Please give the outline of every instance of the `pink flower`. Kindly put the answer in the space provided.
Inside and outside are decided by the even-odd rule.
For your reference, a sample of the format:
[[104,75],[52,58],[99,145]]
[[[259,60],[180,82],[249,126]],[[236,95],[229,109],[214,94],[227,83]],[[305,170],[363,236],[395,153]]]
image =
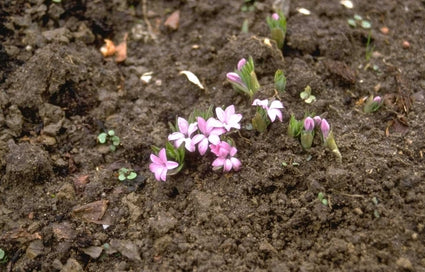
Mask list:
[[321,124],[321,130],[323,137],[324,140],[326,140],[329,134],[330,130],[330,126],[328,122],[327,123],[326,119],[322,119]]
[[218,119],[223,125],[224,128],[228,131],[230,131],[232,127],[233,128],[239,129],[241,128],[239,123],[242,118],[242,114],[235,114],[235,109],[234,105],[229,105],[223,112],[223,109],[219,107],[216,108],[216,115]]
[[313,117],[314,122],[315,126],[315,127],[319,127],[321,124],[321,122],[322,120],[320,116],[317,116]]
[[234,157],[237,152],[237,149],[226,142],[223,141],[216,145],[211,144],[210,146],[212,154],[213,153],[218,157],[213,161],[212,166],[216,169],[223,168],[223,171],[227,172],[233,169],[236,171],[240,170],[241,164],[240,160]]
[[191,124],[187,123],[189,122],[183,118],[179,117],[178,120],[178,125],[179,131],[173,133],[168,136],[168,140],[170,141],[174,141],[174,145],[178,148],[184,141],[185,145],[185,148],[190,152],[194,152],[195,150],[195,146],[192,141],[191,136],[198,128],[196,122]]
[[252,105],[260,106],[267,111],[267,113],[272,123],[273,122],[274,122],[277,116],[281,122],[282,120],[282,114],[281,109],[283,109],[284,108],[282,103],[278,100],[275,100],[271,102],[270,107],[267,99],[263,100],[255,99]]
[[227,79],[232,83],[238,84],[244,86],[245,86],[245,85],[242,80],[240,76],[236,73],[234,72],[230,72],[226,74]]
[[305,131],[309,132],[313,131],[315,124],[315,123],[313,119],[314,118],[308,117],[306,119],[305,117],[304,123],[304,127]]
[[272,19],[277,21],[277,19],[278,21],[280,17],[279,16],[277,13],[273,13],[272,15]]
[[246,63],[246,59],[244,58],[243,58],[240,60],[239,61],[237,65],[237,69],[240,71]]
[[165,148],[164,148],[159,151],[159,156],[152,154],[151,153],[150,158],[152,162],[149,166],[150,171],[154,173],[155,174],[155,178],[159,181],[166,181],[166,177],[167,173],[168,170],[173,169],[179,166],[180,165],[176,162],[172,161],[167,161],[166,152]]
[[377,96],[373,98],[373,102],[377,103],[381,103],[381,99],[382,100],[380,96]]
[[221,141],[220,140],[219,136],[227,131],[222,127],[222,123],[214,118],[210,118],[206,121],[201,117],[197,117],[198,123],[198,128],[201,133],[196,135],[192,138],[192,144],[198,144],[198,150],[201,155],[205,154],[208,148],[208,143],[217,144]]

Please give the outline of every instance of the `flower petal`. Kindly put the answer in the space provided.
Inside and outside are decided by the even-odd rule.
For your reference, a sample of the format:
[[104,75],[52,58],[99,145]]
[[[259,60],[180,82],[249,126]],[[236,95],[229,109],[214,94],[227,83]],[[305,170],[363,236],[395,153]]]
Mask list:
[[192,139],[192,143],[196,145],[197,144],[201,141],[206,138],[205,135],[201,134],[199,134],[195,135]]
[[208,141],[211,143],[216,145],[220,143],[220,139],[218,135],[212,134],[208,137]]
[[163,168],[161,172],[160,173],[160,180],[165,181],[166,181],[167,168]]
[[159,159],[161,160],[162,164],[165,164],[167,161],[166,152],[165,148],[162,148],[159,153]]
[[284,108],[283,103],[282,105],[281,101],[277,100],[273,100],[275,101],[272,101],[270,107],[268,108],[273,109],[280,109]]
[[197,122],[193,123],[192,122],[189,126],[187,134],[188,138],[189,137],[197,130],[198,130]]
[[204,134],[206,133],[207,129],[207,127],[205,119],[204,119],[201,117],[197,117],[197,121],[199,130]]
[[200,155],[204,155],[206,152],[208,148],[208,139],[204,138],[198,145],[198,150],[200,154]]
[[232,162],[228,159],[226,159],[223,166],[224,167],[224,171],[228,172],[229,171],[232,169]]
[[185,135],[183,133],[179,132],[175,132],[173,133],[168,136],[168,140],[170,141],[174,141],[178,139],[185,138]]
[[231,164],[232,162],[233,168],[236,172],[237,171],[240,169],[241,165],[241,163],[239,159],[232,157],[231,159],[230,157]]
[[153,154],[150,155],[150,160],[155,164],[161,165],[162,163],[161,159],[157,156]]
[[221,122],[225,122],[225,113],[221,107],[217,107],[215,111],[216,111],[216,115],[219,121],[220,120]]
[[178,117],[178,123],[179,131],[183,133],[183,134],[187,134],[189,125],[187,120],[183,119],[185,118]]
[[176,162],[172,161],[167,161],[166,165],[166,169],[171,170],[169,169],[173,169],[179,166],[180,165]]
[[226,159],[221,157],[219,157],[215,159],[212,164],[213,167],[221,167],[223,166]]

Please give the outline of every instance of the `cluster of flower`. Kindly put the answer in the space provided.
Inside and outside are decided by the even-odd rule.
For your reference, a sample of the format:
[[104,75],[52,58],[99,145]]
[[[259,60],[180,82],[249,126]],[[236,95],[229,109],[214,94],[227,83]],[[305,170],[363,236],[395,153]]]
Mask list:
[[[241,166],[241,162],[235,156],[237,152],[236,148],[220,138],[220,137],[233,129],[241,129],[240,122],[243,115],[235,113],[235,109],[234,105],[230,105],[224,110],[218,106],[215,111],[217,118],[211,117],[206,120],[199,116],[195,119],[198,121],[189,124],[186,119],[179,117],[177,123],[178,127],[178,131],[174,132],[168,136],[168,140],[174,143],[175,148],[179,148],[183,143],[185,149],[189,152],[195,152],[197,148],[200,155],[205,155],[209,148],[216,157],[212,164],[214,170],[223,168],[223,172],[233,170],[238,171]],[[168,161],[165,147],[159,151],[158,157],[152,153],[150,157],[152,162],[148,168],[155,174],[155,179],[165,181],[166,179],[167,171],[178,167],[179,163],[172,161]]]
[[[222,168],[225,173],[232,170],[238,171],[241,166],[240,160],[236,158],[237,148],[221,138],[233,129],[239,130],[241,127],[240,122],[243,115],[235,113],[235,109],[234,105],[230,105],[224,110],[218,106],[215,111],[217,118],[211,117],[206,120],[200,116],[196,117],[197,121],[190,123],[182,117],[178,117],[177,122],[178,131],[174,132],[168,136],[168,140],[172,142],[177,149],[184,145],[184,149],[189,152],[193,152],[198,151],[201,156],[205,155],[209,149],[216,157],[212,164],[214,171]],[[155,173],[155,178],[159,181],[165,181],[168,170],[179,168],[179,163],[174,161],[169,161],[167,157],[167,148],[162,148],[157,155],[153,154],[150,155],[151,163],[149,166],[151,172]],[[277,100],[272,101],[270,104],[268,100],[261,100],[255,99],[252,105],[257,106],[264,111],[273,123],[277,118],[282,122],[282,114],[281,110],[283,106],[281,102]]]

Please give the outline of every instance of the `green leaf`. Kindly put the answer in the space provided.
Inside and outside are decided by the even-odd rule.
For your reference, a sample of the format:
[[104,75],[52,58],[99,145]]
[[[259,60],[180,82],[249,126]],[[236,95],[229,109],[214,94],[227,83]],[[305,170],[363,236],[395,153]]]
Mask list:
[[361,16],[357,14],[355,14],[354,17],[354,19],[359,21],[363,19],[362,16]]
[[356,21],[355,20],[350,18],[350,19],[347,20],[347,23],[351,26],[355,28],[357,25],[356,26]]
[[120,143],[120,138],[117,136],[113,136],[112,139],[111,139],[114,146],[118,146]]
[[116,147],[117,146],[113,145],[108,146],[110,147],[110,150],[114,152],[115,150],[116,152]]
[[125,175],[121,173],[118,178],[120,181],[124,181],[126,178],[126,176]]
[[370,29],[371,27],[371,23],[369,21],[363,20],[361,22],[361,27],[365,29]]
[[4,250],[0,249],[0,260],[3,260],[5,256],[5,254]]
[[132,180],[136,178],[137,176],[138,175],[134,172],[131,172],[127,177],[128,180]]
[[300,98],[304,100],[306,100],[310,95],[309,94],[305,92],[301,92],[300,94]]
[[109,130],[108,133],[108,135],[112,137],[112,136],[116,135],[115,134],[114,130]]
[[100,133],[97,138],[99,142],[99,143],[103,144],[106,143],[107,134],[103,132],[104,133]]

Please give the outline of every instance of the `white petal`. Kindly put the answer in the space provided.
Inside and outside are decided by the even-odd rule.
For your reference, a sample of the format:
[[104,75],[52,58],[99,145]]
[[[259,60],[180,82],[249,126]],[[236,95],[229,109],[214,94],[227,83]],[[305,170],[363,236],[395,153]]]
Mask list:
[[185,74],[189,81],[196,85],[201,89],[204,89],[204,87],[201,83],[196,75],[189,71],[182,71],[178,74]]

